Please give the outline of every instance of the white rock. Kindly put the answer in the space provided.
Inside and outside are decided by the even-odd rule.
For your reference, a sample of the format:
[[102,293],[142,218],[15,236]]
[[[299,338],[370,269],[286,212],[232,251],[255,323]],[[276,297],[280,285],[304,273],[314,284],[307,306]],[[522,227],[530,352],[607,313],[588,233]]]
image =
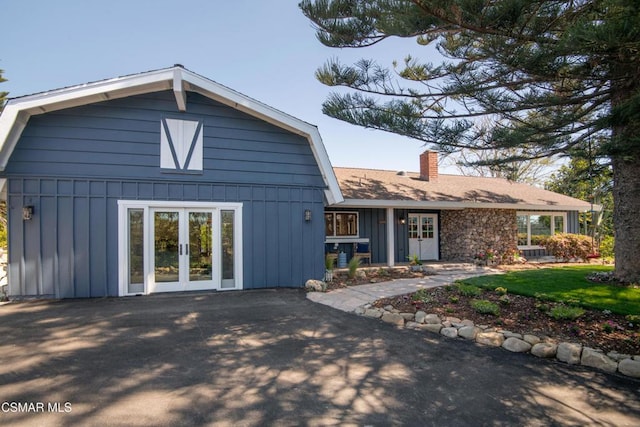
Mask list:
[[477,327],[473,326],[462,326],[458,331],[458,336],[462,337],[463,338],[473,340],[475,339],[477,334],[481,332],[481,329]]
[[585,366],[589,366],[612,373],[618,369],[618,363],[617,363],[608,357],[601,351],[597,350],[587,347],[585,347],[582,352],[580,363]]
[[452,324],[455,323],[460,323],[461,321],[462,320],[456,317],[454,317],[448,316],[450,317],[445,317],[445,319],[443,320],[451,322]]
[[405,327],[411,329],[420,329],[420,328],[422,325],[418,323],[412,321],[408,321],[410,322],[405,323]]
[[440,330],[440,334],[447,337],[452,338],[454,338],[458,336],[458,329],[454,327],[444,327]]
[[316,292],[322,292],[326,291],[327,286],[325,282],[319,280],[309,279],[305,284],[305,288],[307,291]]
[[369,317],[376,318],[380,318],[382,315],[383,311],[376,308],[367,308],[363,314],[364,316]]
[[424,323],[429,324],[441,324],[439,316],[436,314],[428,314],[425,316]]
[[523,353],[527,352],[531,349],[532,345],[519,338],[511,336],[513,337],[509,337],[503,342],[502,347],[509,351],[519,353]]
[[412,313],[399,313],[405,320],[409,321],[413,321],[415,317],[416,316]]
[[405,320],[401,315],[397,313],[393,313],[385,312],[382,316],[382,321],[389,323],[394,324],[398,326],[403,326],[405,322]]
[[362,315],[364,314],[366,310],[365,307],[361,306],[359,307],[358,307],[354,310],[355,314]]
[[427,314],[423,311],[417,311],[415,314],[415,322],[420,323],[424,323],[426,315]]
[[510,331],[501,331],[505,337],[505,338],[509,338],[513,337],[522,340],[523,338],[522,334],[516,333],[514,333]]
[[533,346],[541,342],[541,340],[538,336],[530,334],[525,334],[523,338],[524,340]]
[[545,358],[552,358],[556,356],[557,348],[558,346],[555,344],[546,342],[542,342],[533,345],[531,349],[531,354],[538,357]]
[[618,367],[618,371],[624,375],[630,376],[636,378],[640,378],[640,360],[636,359],[624,359],[619,362]]
[[557,349],[556,358],[561,361],[570,364],[579,364],[582,350],[582,345],[577,343],[569,343],[563,342],[558,345]]
[[622,360],[631,358],[631,355],[630,355],[619,353],[615,351],[612,351],[606,354],[611,359],[617,362],[619,362]]
[[496,347],[500,347],[503,343],[505,339],[503,334],[496,332],[481,332],[476,335],[475,341],[480,344]]
[[386,311],[392,312],[394,309],[395,308],[391,305],[387,305],[383,307]]
[[431,324],[427,323],[423,325],[422,324],[422,328],[431,332],[438,333],[440,333],[441,328],[442,330],[442,325],[438,323],[439,324]]

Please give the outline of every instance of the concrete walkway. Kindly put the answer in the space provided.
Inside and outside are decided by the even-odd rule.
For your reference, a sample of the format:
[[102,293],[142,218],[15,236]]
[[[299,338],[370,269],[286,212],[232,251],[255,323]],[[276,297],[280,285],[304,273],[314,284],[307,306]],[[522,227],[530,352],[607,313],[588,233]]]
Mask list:
[[482,267],[474,267],[473,269],[455,270],[441,270],[436,275],[419,278],[399,279],[391,281],[340,288],[326,293],[312,292],[307,293],[307,299],[322,304],[347,312],[353,312],[357,308],[365,304],[373,302],[378,299],[414,292],[423,288],[431,288],[450,284],[458,280],[489,274],[500,274],[499,270]]

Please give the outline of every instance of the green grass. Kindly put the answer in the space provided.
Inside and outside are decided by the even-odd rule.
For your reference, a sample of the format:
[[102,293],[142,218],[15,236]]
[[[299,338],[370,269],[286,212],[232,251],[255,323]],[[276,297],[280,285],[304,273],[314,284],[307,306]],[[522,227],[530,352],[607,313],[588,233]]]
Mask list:
[[494,290],[497,286],[507,288],[509,293],[530,296],[543,293],[552,301],[576,302],[583,307],[601,310],[609,310],[614,313],[626,315],[640,313],[640,288],[621,287],[605,284],[589,282],[585,277],[592,272],[612,271],[612,267],[606,266],[583,265],[575,266],[532,270],[514,271],[499,275],[483,276],[464,280],[464,283]]

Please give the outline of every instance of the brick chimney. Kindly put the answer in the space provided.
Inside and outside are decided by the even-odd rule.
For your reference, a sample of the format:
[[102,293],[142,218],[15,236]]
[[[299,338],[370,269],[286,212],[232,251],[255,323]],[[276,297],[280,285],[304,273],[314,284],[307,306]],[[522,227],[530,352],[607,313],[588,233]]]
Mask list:
[[437,152],[427,150],[420,155],[420,179],[427,181],[438,181],[438,156]]

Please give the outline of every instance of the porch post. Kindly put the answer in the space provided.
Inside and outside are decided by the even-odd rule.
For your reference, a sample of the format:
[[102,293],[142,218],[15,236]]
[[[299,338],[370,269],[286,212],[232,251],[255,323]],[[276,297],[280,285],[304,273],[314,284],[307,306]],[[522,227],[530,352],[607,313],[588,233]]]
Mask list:
[[394,208],[386,208],[387,242],[387,265],[392,268],[395,264],[395,229]]

